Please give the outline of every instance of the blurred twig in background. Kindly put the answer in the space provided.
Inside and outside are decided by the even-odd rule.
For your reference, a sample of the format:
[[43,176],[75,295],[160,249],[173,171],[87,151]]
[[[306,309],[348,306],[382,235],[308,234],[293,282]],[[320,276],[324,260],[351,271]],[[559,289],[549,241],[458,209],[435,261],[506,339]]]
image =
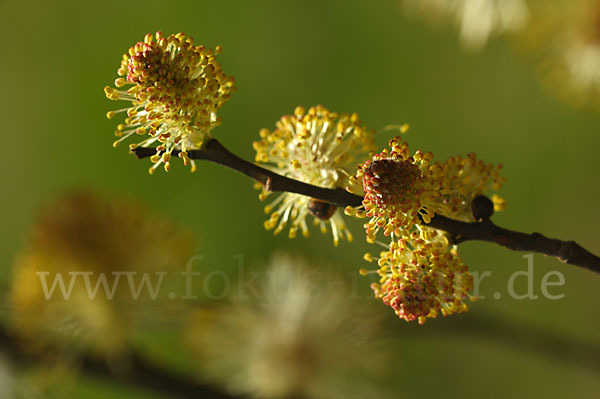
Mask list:
[[[588,369],[600,370],[600,345],[589,342],[581,342],[563,338],[559,334],[542,331],[538,328],[497,318],[478,315],[460,320],[450,319],[431,328],[414,326],[409,324],[399,324],[392,320],[394,329],[400,327],[402,333],[406,338],[417,334],[422,338],[427,338],[432,335],[455,334],[471,338],[481,338],[492,341],[499,346],[507,346],[512,349],[527,351],[536,355],[548,357]],[[88,355],[82,356],[80,361],[81,373],[124,384],[143,387],[178,398],[241,398],[245,396],[226,393],[214,387],[203,384],[148,362],[142,355],[132,352],[128,367],[117,371],[109,367],[106,362]],[[22,344],[4,328],[0,328],[0,350],[16,364],[38,364],[47,360],[42,356],[37,356],[31,352],[25,350]],[[51,363],[46,364],[51,367]]]
[[460,319],[450,318],[434,327],[430,326],[415,328],[410,325],[395,326],[401,328],[402,334],[418,336],[422,338],[443,334],[459,335],[466,338],[478,338],[488,340],[501,347],[505,347],[515,350],[528,352],[532,354],[551,358],[563,363],[568,363],[588,369],[600,371],[600,344],[566,338],[555,332],[546,331],[538,327],[524,323],[496,317],[485,316],[480,314],[472,317],[465,317]]
[[[89,375],[129,385],[134,385],[146,388],[169,395],[169,397],[184,398],[197,398],[226,399],[241,398],[242,396],[228,394],[214,387],[197,382],[190,378],[177,374],[153,364],[137,353],[131,352],[128,365],[119,370],[109,367],[106,361],[87,355],[81,356],[79,363],[82,372]],[[25,350],[22,343],[5,329],[0,327],[0,348],[15,364],[38,364],[45,361],[45,356],[37,356],[33,353]],[[47,367],[52,367],[52,363],[48,363]]]

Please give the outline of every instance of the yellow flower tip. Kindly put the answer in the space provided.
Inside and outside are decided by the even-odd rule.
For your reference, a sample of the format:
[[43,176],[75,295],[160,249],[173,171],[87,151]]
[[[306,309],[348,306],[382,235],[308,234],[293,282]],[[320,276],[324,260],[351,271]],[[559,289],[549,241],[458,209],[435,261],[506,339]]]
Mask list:
[[355,216],[356,214],[356,210],[355,208],[350,206],[346,206],[344,209],[344,214],[350,216]]
[[291,164],[294,169],[300,169],[302,166],[300,162],[298,160],[294,159],[295,160],[292,160]]
[[188,166],[190,162],[190,159],[187,153],[188,152],[183,151],[178,154],[178,157],[182,159],[184,163],[184,166]]
[[112,145],[114,149],[115,148],[119,145],[119,144],[121,140],[118,140],[114,141]]
[[148,169],[148,173],[151,175],[153,175],[155,172],[156,168],[155,167],[151,167]]
[[[264,139],[268,137],[270,133],[269,129],[263,128],[259,130],[259,136]],[[254,142],[257,143],[261,143],[259,142]]]
[[324,225],[326,224],[320,224],[320,231],[322,234],[326,234],[328,231],[326,226]]
[[333,242],[335,247],[337,247],[339,244],[339,240],[336,236],[336,238],[334,238]]
[[302,232],[303,237],[308,238],[310,235],[310,233],[308,229],[303,229]]
[[431,222],[431,218],[429,214],[427,213],[421,213],[421,217],[422,217],[424,223],[429,224]]
[[262,201],[266,200],[268,194],[264,192],[261,192],[258,197],[260,201]]
[[353,235],[349,232],[347,232],[346,235],[347,240],[349,243],[353,242]]
[[217,45],[215,48],[215,54],[221,54],[223,50],[223,47],[221,45]]
[[118,77],[120,78],[115,79],[115,86],[119,88],[123,87],[126,83],[126,79],[122,77]]
[[139,145],[137,144],[129,144],[129,149],[133,151],[133,150],[137,149]]
[[150,157],[150,161],[153,163],[156,163],[160,161],[160,156],[156,154],[155,154]]
[[108,111],[106,114],[107,119],[112,119],[116,114],[116,112],[114,111]]
[[505,199],[496,194],[493,194],[491,199],[494,205],[494,211],[498,212],[499,211],[503,211],[507,208],[506,207],[507,204]]
[[400,126],[400,132],[403,133],[403,134],[408,132],[410,128],[410,125],[408,124],[404,124]]
[[363,255],[363,259],[369,262],[373,262],[373,255],[370,253],[366,253]]
[[270,205],[268,205],[264,207],[264,210],[265,214],[269,214],[273,211],[273,207]]
[[170,170],[170,162],[166,162],[164,165],[164,170],[167,172],[171,171]]
[[105,95],[108,99],[113,100],[117,100],[119,99],[119,95],[117,91],[114,88],[107,86],[104,89]]
[[364,268],[360,268],[362,269],[359,269],[359,274],[363,276],[367,276],[369,273],[370,272],[366,269]]

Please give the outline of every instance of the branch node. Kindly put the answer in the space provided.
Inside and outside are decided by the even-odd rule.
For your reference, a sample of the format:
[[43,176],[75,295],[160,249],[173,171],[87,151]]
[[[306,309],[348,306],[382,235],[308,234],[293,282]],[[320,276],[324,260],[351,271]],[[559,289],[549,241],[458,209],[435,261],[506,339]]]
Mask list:
[[484,195],[479,195],[472,200],[471,207],[473,216],[477,222],[478,221],[489,220],[494,212],[494,205],[492,201],[488,197]]
[[271,177],[267,177],[265,182],[263,185],[265,191],[267,192],[271,192],[272,190],[272,181]]
[[562,244],[559,251],[559,258],[562,262],[567,263],[569,262],[573,255],[578,249],[578,244],[573,241],[569,241]]

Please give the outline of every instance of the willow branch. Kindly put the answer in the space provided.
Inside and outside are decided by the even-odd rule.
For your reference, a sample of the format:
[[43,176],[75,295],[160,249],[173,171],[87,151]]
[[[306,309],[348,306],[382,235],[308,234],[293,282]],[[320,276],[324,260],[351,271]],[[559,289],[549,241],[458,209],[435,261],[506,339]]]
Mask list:
[[[354,206],[360,206],[362,203],[362,198],[352,194],[343,189],[331,189],[319,187],[292,179],[273,172],[240,158],[224,147],[221,143],[214,139],[210,139],[201,150],[194,150],[188,151],[189,158],[197,160],[207,160],[235,170],[249,177],[262,184],[266,190],[274,192],[290,192],[304,195],[323,200],[341,207],[349,205]],[[132,152],[139,158],[144,158],[153,155],[157,151],[153,148],[143,147],[139,147]],[[172,155],[177,156],[180,151],[173,151]]]
[[[554,257],[565,263],[580,266],[600,274],[600,258],[585,249],[575,242],[548,238],[538,233],[529,234],[506,229],[496,225],[487,217],[478,222],[464,222],[451,219],[441,215],[434,216],[428,226],[448,232],[452,242],[456,244],[467,241],[484,241],[491,242],[515,251],[535,252]],[[242,159],[231,152],[215,139],[210,139],[202,149],[189,151],[188,156],[192,159],[210,161],[225,166],[241,173],[261,183],[267,191],[280,192],[291,192],[322,200],[343,208],[347,206],[361,206],[363,198],[348,192],[343,189],[327,189],[301,182],[278,174]],[[139,147],[133,151],[138,158],[148,157],[156,153],[154,148]],[[177,156],[179,151],[174,151],[172,155]]]

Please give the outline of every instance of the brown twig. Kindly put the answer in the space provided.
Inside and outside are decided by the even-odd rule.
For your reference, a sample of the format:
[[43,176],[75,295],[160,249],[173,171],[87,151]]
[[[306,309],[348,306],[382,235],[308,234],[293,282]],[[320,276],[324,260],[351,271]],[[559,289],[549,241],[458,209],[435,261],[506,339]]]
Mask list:
[[[489,218],[485,218],[478,222],[471,223],[454,220],[441,215],[435,215],[428,226],[448,232],[452,241],[457,244],[462,242],[474,240],[492,242],[512,250],[534,252],[556,257],[563,262],[583,267],[600,274],[600,258],[585,249],[573,241],[565,241],[548,238],[538,233],[528,234],[505,229],[494,224]],[[331,203],[341,207],[362,205],[362,197],[352,194],[342,189],[327,189],[301,182],[278,174],[242,159],[229,151],[220,142],[211,138],[202,149],[189,151],[188,155],[191,159],[206,160],[231,168],[259,182],[270,191],[290,192],[304,195]],[[139,147],[133,151],[138,158],[149,157],[155,153],[155,149],[151,148]],[[179,152],[175,151],[171,154],[177,156]]]
[[[219,142],[215,139],[210,139],[201,150],[196,150],[188,151],[189,158],[197,160],[207,160],[235,170],[251,178],[265,186],[269,191],[278,192],[291,192],[309,196],[313,198],[321,199],[341,207],[349,206],[360,206],[362,203],[362,198],[352,194],[343,189],[331,189],[319,187],[288,178],[258,166],[239,157],[232,153]],[[157,151],[153,148],[143,147],[139,147],[132,152],[139,158],[151,157]],[[173,151],[172,156],[179,156],[179,151]]]
[[506,229],[498,226],[488,219],[477,222],[470,223],[453,220],[437,214],[428,225],[449,232],[452,240],[456,244],[467,241],[474,240],[492,242],[515,251],[535,252],[554,257],[565,263],[580,266],[600,274],[600,258],[585,249],[573,241],[565,241],[549,238],[537,232],[529,234]]

